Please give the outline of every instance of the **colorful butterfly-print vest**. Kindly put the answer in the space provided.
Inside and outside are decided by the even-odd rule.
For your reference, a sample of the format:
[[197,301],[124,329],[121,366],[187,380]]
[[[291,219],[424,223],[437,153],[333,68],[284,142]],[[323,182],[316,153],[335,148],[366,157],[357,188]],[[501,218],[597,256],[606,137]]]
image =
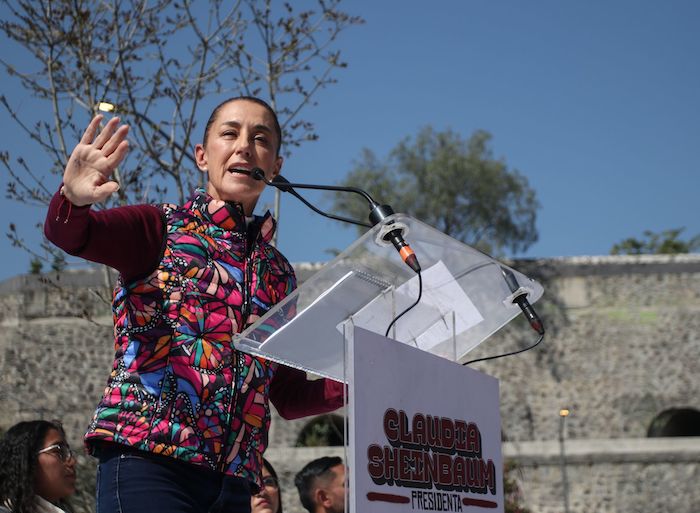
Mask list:
[[126,284],[120,282],[115,289],[113,305],[116,356],[104,395],[96,411],[86,436],[88,448],[99,442],[119,443],[133,448],[172,457],[214,470],[256,481],[260,473],[270,420],[268,392],[276,364],[235,350],[232,345],[232,334],[239,332],[291,292],[295,286],[294,273],[289,263],[269,242],[274,231],[274,220],[269,214],[253,223],[254,229],[246,231],[245,219],[239,206],[212,200],[203,190],[197,190],[192,200],[182,207],[162,205],[167,227],[162,258],[155,271],[145,278]]

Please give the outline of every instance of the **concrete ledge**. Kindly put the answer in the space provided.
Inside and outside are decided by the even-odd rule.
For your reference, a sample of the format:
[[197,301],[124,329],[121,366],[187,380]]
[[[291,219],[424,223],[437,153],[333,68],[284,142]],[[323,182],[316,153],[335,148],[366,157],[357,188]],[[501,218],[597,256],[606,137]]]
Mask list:
[[[597,439],[577,439],[565,440],[564,449],[566,464],[619,463],[673,463],[700,462],[700,437],[677,437],[673,438]],[[531,441],[527,442],[507,442],[503,444],[503,457],[513,459],[523,466],[553,465],[560,462],[560,445],[558,441]]]
[[560,257],[536,260],[535,267],[542,267],[560,276],[601,276],[626,274],[683,273],[691,273],[700,272],[700,254],[696,253],[691,254],[657,255],[619,255]]
[[[700,463],[700,437],[675,437],[671,438],[592,439],[574,439],[565,441],[565,457],[567,464],[644,463]],[[560,446],[558,441],[530,441],[526,442],[504,442],[503,447],[503,459],[512,459],[522,466],[544,466],[560,464]],[[279,448],[269,448],[264,455],[272,461],[307,462],[322,456],[339,456],[344,458],[344,447]]]
[[[27,319],[23,324],[30,326],[38,326],[57,325],[62,323],[65,325],[68,323],[73,326],[82,326],[91,327],[95,326],[109,328],[114,328],[113,317],[108,315],[102,315],[88,318],[71,315],[65,316],[57,316],[41,318],[35,318]],[[12,327],[20,325],[16,319],[4,320],[0,322],[0,326],[7,326]]]
[[[548,275],[561,276],[583,276],[668,273],[691,273],[700,272],[700,252],[689,254],[665,255],[616,255],[559,257],[536,259],[505,260],[508,264],[527,272],[534,268]],[[70,287],[105,287],[104,268],[94,266],[67,270],[61,273],[48,273],[44,275],[19,275],[0,282],[0,296],[47,287],[47,281]],[[292,262],[300,284],[324,266],[325,262]],[[117,274],[110,269],[110,279],[113,284]]]
[[[345,459],[345,449],[342,445],[335,447],[290,447],[270,448],[265,451],[265,457],[271,461],[278,462],[303,462],[302,465],[312,460],[325,456],[338,456]],[[299,469],[302,467],[297,464]]]
[[116,278],[116,271],[109,269],[110,285],[106,283],[105,267],[91,267],[68,269],[60,273],[52,272],[38,275],[32,274],[22,274],[0,282],[0,296],[22,293],[34,290],[48,290],[57,289],[61,287],[80,288],[97,287],[110,289]]

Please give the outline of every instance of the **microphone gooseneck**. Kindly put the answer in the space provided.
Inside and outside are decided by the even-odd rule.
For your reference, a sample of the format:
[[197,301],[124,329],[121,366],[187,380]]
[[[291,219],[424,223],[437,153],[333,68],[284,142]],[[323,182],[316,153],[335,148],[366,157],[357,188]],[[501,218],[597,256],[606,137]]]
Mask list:
[[341,216],[330,214],[319,209],[309,202],[291,187],[291,183],[280,175],[275,176],[271,181],[267,181],[264,177],[264,173],[259,168],[255,168],[251,174],[254,179],[263,181],[267,184],[275,187],[283,192],[288,192],[298,199],[313,211],[325,217],[335,220],[369,228],[373,227],[370,224]]
[[[381,222],[387,217],[395,213],[389,205],[380,205],[364,190],[353,187],[334,186],[310,184],[291,183],[279,174],[268,181],[263,170],[256,167],[251,170],[250,175],[253,179],[265,182],[266,184],[277,188],[283,192],[289,192],[299,199],[314,211],[329,218],[367,227],[373,226]],[[305,200],[293,188],[300,188],[341,192],[351,192],[363,196],[368,202],[371,210],[369,216],[370,224],[365,223],[334,215],[324,213]],[[397,228],[388,232],[383,238],[386,242],[391,242],[398,252],[404,262],[416,273],[420,273],[421,267],[414,252],[403,238],[402,228]]]

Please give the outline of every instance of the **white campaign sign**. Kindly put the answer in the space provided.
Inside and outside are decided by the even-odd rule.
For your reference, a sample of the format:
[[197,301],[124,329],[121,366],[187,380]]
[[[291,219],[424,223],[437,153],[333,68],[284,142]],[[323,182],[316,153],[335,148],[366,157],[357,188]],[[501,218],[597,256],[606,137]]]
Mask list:
[[501,437],[498,382],[495,378],[357,327],[350,348],[350,441],[352,453],[350,464],[350,511],[357,513],[431,512],[436,511],[503,512]]

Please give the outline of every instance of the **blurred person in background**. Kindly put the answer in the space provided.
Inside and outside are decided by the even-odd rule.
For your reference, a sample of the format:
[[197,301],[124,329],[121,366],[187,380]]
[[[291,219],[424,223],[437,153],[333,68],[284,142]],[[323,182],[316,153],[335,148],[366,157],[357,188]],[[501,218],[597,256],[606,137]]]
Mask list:
[[76,472],[76,460],[67,442],[61,424],[55,421],[34,420],[21,422],[12,426],[0,440],[0,513],[61,513],[70,511],[65,501],[75,492]]
[[345,467],[341,458],[334,455],[334,457],[322,457],[309,462],[295,477],[295,484],[299,493],[300,500],[305,509],[310,513],[345,513]]
[[251,497],[251,509],[252,513],[283,513],[281,490],[277,474],[269,461],[263,458],[262,481],[262,486],[258,492]]

